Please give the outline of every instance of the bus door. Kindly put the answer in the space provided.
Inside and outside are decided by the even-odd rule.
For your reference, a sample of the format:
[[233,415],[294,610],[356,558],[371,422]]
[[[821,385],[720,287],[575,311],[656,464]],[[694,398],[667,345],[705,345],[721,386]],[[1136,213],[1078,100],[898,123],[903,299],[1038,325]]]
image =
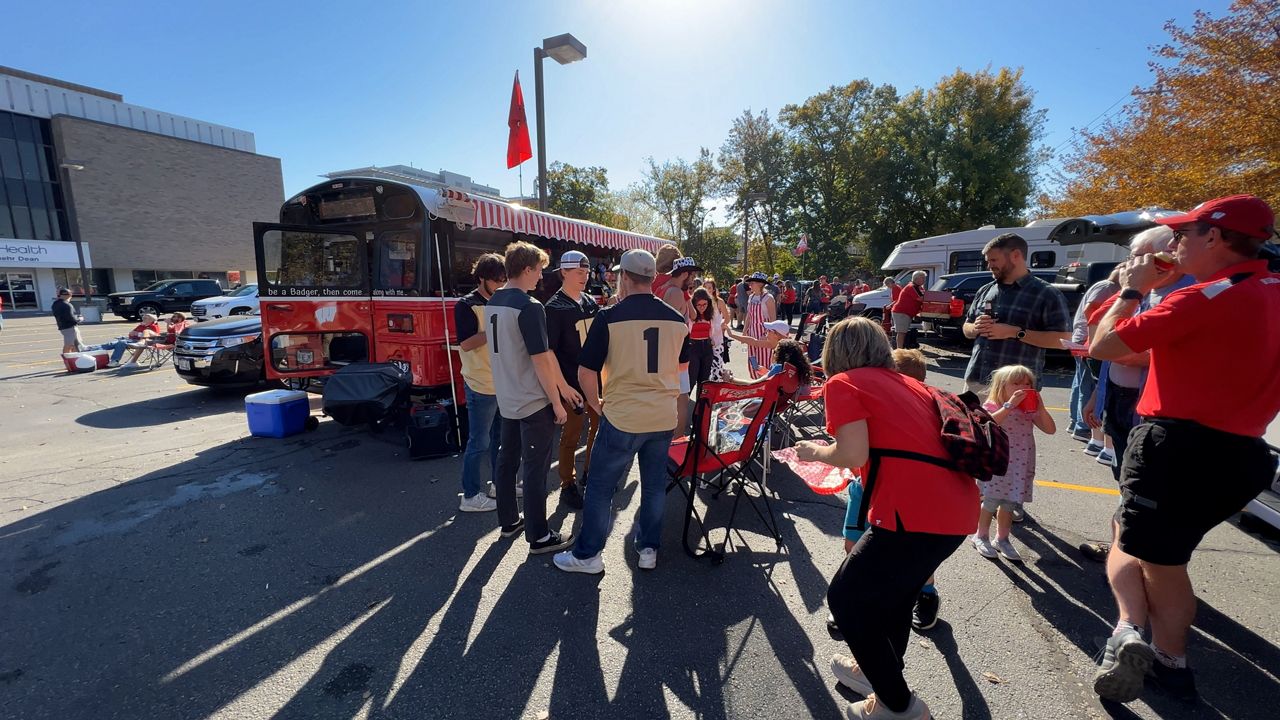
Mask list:
[[376,233],[371,225],[330,226],[323,229],[285,224],[254,223],[254,230],[267,377],[306,384],[305,378],[328,375],[347,364],[370,359],[373,325],[368,248]]
[[444,388],[443,393],[447,396],[449,382],[460,383],[460,366],[456,357],[452,357],[445,342],[455,331],[453,320],[453,290],[449,282],[440,280],[441,271],[452,269],[447,237],[439,237],[442,264],[438,269],[434,234],[423,231],[423,225],[414,224],[401,227],[380,229],[371,240],[374,361],[394,363],[411,373],[414,385],[421,388]]

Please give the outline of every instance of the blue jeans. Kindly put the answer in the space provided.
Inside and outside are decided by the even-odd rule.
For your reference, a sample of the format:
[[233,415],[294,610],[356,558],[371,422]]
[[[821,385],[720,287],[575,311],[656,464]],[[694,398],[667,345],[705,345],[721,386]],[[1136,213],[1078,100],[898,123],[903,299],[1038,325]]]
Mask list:
[[495,421],[497,410],[496,396],[476,392],[464,383],[465,399],[468,411],[469,438],[463,456],[461,479],[464,497],[471,497],[484,490],[480,475],[482,458],[487,454],[489,459],[490,479],[495,476],[499,445],[500,424]]
[[1076,369],[1072,385],[1070,404],[1070,433],[1089,432],[1092,430],[1085,420],[1085,413],[1086,405],[1095,388],[1096,380],[1090,371],[1085,360],[1079,357],[1075,358]]
[[124,338],[118,338],[117,340],[107,343],[102,344],[100,348],[106,350],[108,349],[112,351],[110,358],[110,362],[114,363],[118,363],[128,348],[128,343],[134,342]]
[[581,559],[593,557],[603,550],[610,530],[612,500],[633,458],[637,458],[641,477],[641,502],[636,517],[639,532],[636,539],[636,549],[659,548],[661,539],[667,479],[666,465],[673,432],[627,433],[613,426],[607,416],[602,419],[587,477],[581,528],[573,549],[574,556]]

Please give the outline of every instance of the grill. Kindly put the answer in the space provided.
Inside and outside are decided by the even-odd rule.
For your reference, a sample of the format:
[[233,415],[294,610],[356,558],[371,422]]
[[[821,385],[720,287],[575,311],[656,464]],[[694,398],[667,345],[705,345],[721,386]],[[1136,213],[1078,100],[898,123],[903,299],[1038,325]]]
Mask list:
[[218,348],[218,339],[205,340],[197,339],[179,339],[175,348],[175,353],[180,356],[189,356],[202,357],[213,354]]
[[207,307],[198,305],[193,305],[191,309],[191,314],[194,316],[200,317],[207,314]]

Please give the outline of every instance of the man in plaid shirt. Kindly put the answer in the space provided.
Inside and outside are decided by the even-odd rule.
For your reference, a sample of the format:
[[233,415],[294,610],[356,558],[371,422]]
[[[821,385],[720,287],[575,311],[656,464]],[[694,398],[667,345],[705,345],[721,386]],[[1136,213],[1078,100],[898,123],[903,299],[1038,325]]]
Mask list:
[[1027,268],[1027,242],[1015,233],[1005,233],[991,240],[984,248],[983,254],[995,280],[979,290],[970,306],[963,329],[965,336],[976,341],[964,378],[968,389],[982,396],[986,395],[993,371],[1014,364],[1028,366],[1036,375],[1036,387],[1040,387],[1046,349],[1061,347],[1060,340],[1069,340],[1072,321],[1064,295],[1050,284],[1032,275]]

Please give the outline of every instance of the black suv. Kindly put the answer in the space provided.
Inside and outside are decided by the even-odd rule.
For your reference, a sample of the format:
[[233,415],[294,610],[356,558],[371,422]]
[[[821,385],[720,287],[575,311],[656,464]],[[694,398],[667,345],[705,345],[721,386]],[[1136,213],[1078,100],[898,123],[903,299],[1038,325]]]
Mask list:
[[109,309],[117,316],[132,320],[138,320],[141,314],[149,313],[160,317],[167,313],[178,311],[189,312],[194,301],[221,295],[225,292],[214,279],[171,279],[157,282],[143,290],[137,291],[113,293],[109,295]]
[[[990,271],[975,271],[948,274],[939,277],[930,289],[934,291],[950,291],[954,297],[963,300],[964,310],[959,317],[953,317],[948,320],[930,319],[924,321],[926,331],[931,331],[939,334],[948,333],[960,335],[964,318],[977,292],[984,286],[993,281],[993,277]],[[1057,275],[1056,271],[1033,270],[1032,275],[1050,283],[1054,283]]]
[[177,339],[173,360],[173,364],[178,375],[189,383],[203,386],[232,388],[252,386],[265,382],[261,317],[256,315],[218,319],[188,326]]

